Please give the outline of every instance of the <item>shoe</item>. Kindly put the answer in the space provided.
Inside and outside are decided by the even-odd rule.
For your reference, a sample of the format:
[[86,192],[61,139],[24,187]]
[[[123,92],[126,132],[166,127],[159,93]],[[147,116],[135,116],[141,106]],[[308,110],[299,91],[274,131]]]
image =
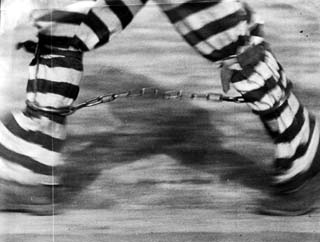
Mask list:
[[16,203],[12,203],[10,204],[5,204],[5,206],[4,207],[0,209],[0,212],[9,213],[26,213],[31,215],[42,216],[52,216],[56,215],[61,214],[61,211],[57,205],[58,204],[40,204],[42,205],[36,204],[26,204]]
[[281,192],[273,193],[270,198],[260,201],[260,206],[257,212],[264,215],[281,216],[295,216],[304,215],[309,213],[317,209],[317,202],[320,198],[320,173],[319,173],[312,178],[308,180],[301,186],[297,189],[293,191],[289,192]]
[[[317,150],[314,157],[311,165],[307,171],[298,174],[290,180],[283,183],[274,183],[271,190],[270,197],[267,199],[260,201],[260,207],[258,210],[259,213],[267,215],[290,216],[297,216],[306,214],[316,209],[320,205],[316,203],[320,200],[320,145],[318,140],[318,145]],[[277,161],[274,163],[277,164]]]
[[273,184],[272,189],[271,187],[270,198],[260,201],[260,208],[258,209],[259,213],[267,215],[292,216],[304,215],[316,209],[317,207],[317,201],[320,201],[320,159],[318,159],[320,156],[320,145],[315,156],[316,157],[308,171],[297,176],[284,184]]
[[28,186],[6,181],[0,180],[1,194],[0,208],[0,212],[21,213],[25,213],[33,215],[42,216],[50,216],[54,215],[61,214],[61,203],[56,201],[56,199],[51,199],[53,198],[53,194],[50,187],[41,185],[37,186]]

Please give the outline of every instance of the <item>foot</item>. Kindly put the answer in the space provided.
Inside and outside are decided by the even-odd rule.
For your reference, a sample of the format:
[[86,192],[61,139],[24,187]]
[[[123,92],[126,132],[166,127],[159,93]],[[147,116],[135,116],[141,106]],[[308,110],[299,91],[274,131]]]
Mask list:
[[316,202],[320,200],[320,172],[318,174],[306,182],[298,189],[291,192],[282,193],[282,192],[274,194],[268,199],[260,201],[260,207],[258,211],[260,214],[278,216],[297,216],[306,214],[312,212],[320,205]]
[[40,216],[49,216],[56,215],[61,213],[61,202],[54,201],[58,199],[53,199],[53,195],[50,187],[45,186],[41,185],[35,186],[28,186],[2,180],[0,180],[0,212],[25,213]]
[[39,205],[31,204],[12,203],[10,204],[5,204],[0,210],[0,212],[11,213],[26,213],[31,215],[42,216],[50,216],[57,215],[61,213],[61,212],[60,208],[59,210],[56,204],[43,204]]
[[[316,203],[320,200],[320,141],[317,139],[317,145],[313,160],[309,168],[304,171],[299,173],[289,180],[281,183],[275,183],[272,188],[272,192],[270,198],[262,201],[261,200],[259,212],[263,214],[269,215],[290,216],[296,216],[305,214],[310,212],[316,209],[319,204]],[[316,125],[315,122],[312,122],[313,125]],[[277,164],[277,161],[274,163]]]
[[[277,184],[272,187],[272,192],[270,198],[261,201],[260,206],[259,213],[267,215],[292,216],[296,216],[305,214],[311,212],[317,208],[317,201],[320,201],[320,159],[315,159],[309,170],[297,176],[284,184]],[[315,157],[320,158],[320,149],[319,147]]]

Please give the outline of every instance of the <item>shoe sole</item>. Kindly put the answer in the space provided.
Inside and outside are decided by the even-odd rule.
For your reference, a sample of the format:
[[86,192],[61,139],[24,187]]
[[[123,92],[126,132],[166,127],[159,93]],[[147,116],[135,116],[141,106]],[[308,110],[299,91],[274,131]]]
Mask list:
[[19,205],[17,204],[13,206],[12,205],[7,206],[4,208],[0,209],[0,212],[11,213],[23,213],[38,216],[52,216],[56,215],[61,214],[61,210],[57,208],[53,208],[53,206],[51,205]]
[[316,208],[308,208],[303,210],[295,211],[289,211],[279,210],[267,208],[259,208],[256,212],[261,215],[276,216],[285,216],[289,217],[290,216],[302,216],[308,214],[318,209]]

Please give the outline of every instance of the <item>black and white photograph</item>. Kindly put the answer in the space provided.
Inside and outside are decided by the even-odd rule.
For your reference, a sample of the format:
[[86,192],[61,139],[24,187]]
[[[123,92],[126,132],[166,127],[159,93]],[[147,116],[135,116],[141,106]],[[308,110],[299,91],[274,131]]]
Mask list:
[[320,1],[316,0],[0,0],[0,242],[284,242],[320,242]]

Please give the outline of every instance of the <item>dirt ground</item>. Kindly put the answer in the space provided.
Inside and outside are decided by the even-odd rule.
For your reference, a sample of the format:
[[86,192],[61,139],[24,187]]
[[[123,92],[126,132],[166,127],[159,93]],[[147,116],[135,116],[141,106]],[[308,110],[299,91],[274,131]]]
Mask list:
[[[141,242],[238,241],[320,241],[320,212],[316,211],[309,215],[291,218],[262,216],[255,213],[258,200],[264,198],[268,182],[267,171],[273,156],[273,146],[259,122],[246,105],[241,104],[133,98],[125,99],[79,111],[69,119],[69,139],[65,152],[69,166],[74,168],[66,179],[79,191],[75,199],[66,206],[64,213],[53,217],[39,217],[22,214],[0,213],[0,242],[26,241],[40,242],[51,241],[59,242],[80,241]],[[78,102],[102,94],[150,86],[165,90],[183,90],[191,92],[221,92],[218,68],[200,57],[179,36],[154,4],[149,4],[137,17],[130,27],[107,46],[85,55],[85,73]],[[310,110],[319,115],[319,62],[320,58],[319,5],[316,1],[282,0],[256,1],[250,0],[251,5],[265,18],[267,38],[280,61],[293,81],[297,95]],[[0,64],[6,63],[6,69],[1,75],[1,117],[10,109],[23,107],[27,65],[31,57],[27,54],[13,50],[13,42],[26,35],[26,30],[21,29],[1,39]]]

